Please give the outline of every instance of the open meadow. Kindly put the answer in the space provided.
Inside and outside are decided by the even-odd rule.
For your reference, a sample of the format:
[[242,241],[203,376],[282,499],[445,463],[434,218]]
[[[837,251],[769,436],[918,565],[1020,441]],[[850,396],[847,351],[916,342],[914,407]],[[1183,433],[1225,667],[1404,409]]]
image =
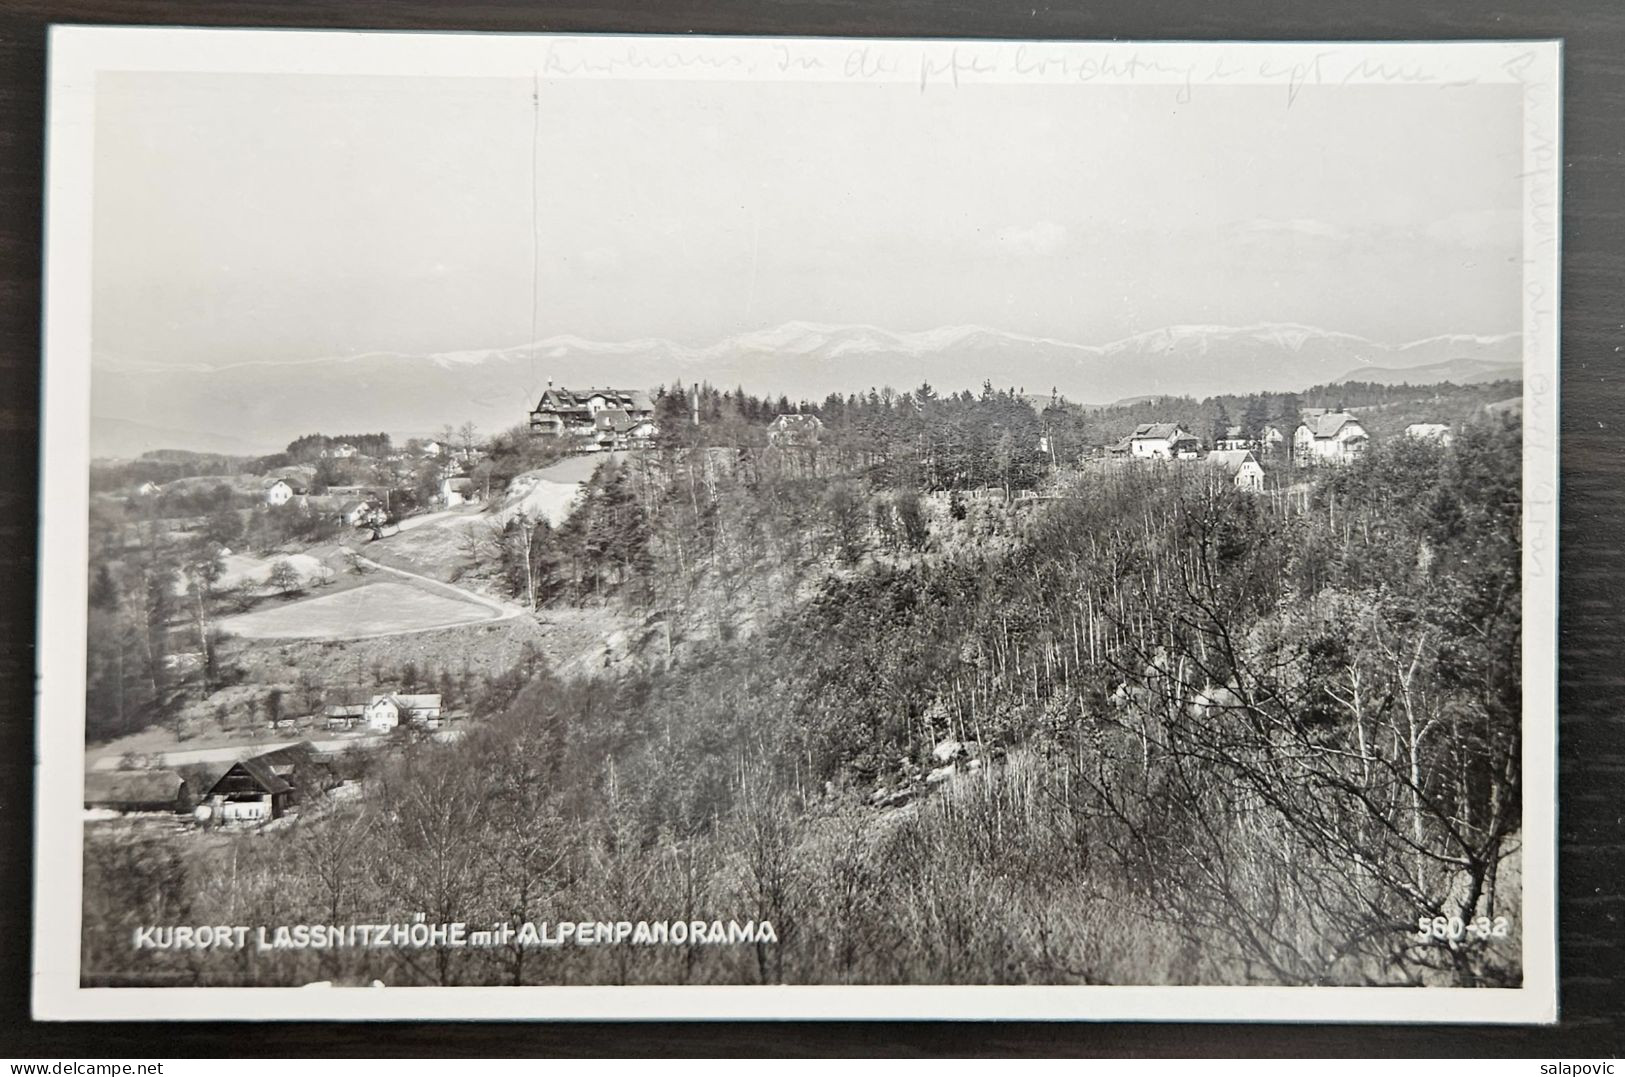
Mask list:
[[434,592],[407,582],[377,581],[346,591],[278,605],[223,619],[219,626],[230,635],[261,639],[347,639],[428,630],[497,619],[506,615],[493,606],[459,598],[442,591]]

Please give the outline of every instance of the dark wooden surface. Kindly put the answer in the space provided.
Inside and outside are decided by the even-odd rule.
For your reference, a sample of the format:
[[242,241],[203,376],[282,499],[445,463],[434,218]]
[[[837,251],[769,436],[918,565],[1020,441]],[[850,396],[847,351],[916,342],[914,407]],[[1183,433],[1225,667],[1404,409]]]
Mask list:
[[[0,1023],[0,1055],[52,1059],[118,1056],[274,1055],[974,1055],[1557,1056],[1614,1055],[1621,1049],[1625,955],[1625,657],[1618,611],[1625,588],[1625,283],[1625,4],[1563,0],[1519,6],[1437,0],[1276,2],[1015,0],[682,0],[678,3],[412,0],[309,2],[294,0],[0,0],[0,507]],[[28,1008],[34,724],[32,693],[37,483],[40,219],[46,27],[50,22],[454,30],[1173,39],[1565,38],[1560,740],[1561,1025],[1553,1028],[1168,1024],[415,1024],[242,1026],[220,1023],[167,1025],[32,1023]]]

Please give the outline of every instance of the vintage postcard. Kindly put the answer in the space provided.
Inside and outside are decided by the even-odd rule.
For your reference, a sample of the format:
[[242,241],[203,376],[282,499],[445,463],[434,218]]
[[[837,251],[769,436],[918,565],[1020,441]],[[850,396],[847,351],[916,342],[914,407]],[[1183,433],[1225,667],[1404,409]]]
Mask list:
[[1532,1022],[1555,1020],[1555,683],[1560,52],[1558,43],[1132,43],[461,35],[64,27],[51,40],[35,1003],[40,1018],[973,1018]]

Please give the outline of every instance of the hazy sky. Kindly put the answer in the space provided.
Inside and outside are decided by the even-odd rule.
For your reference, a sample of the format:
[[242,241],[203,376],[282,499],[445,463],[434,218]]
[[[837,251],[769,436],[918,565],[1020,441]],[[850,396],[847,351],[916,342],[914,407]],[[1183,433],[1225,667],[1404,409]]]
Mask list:
[[658,335],[693,344],[787,321],[859,322],[903,331],[970,323],[1094,344],[1173,323],[1299,322],[1395,343],[1447,332],[1499,333],[1519,328],[1520,89],[1516,86],[1303,88],[1289,109],[1281,88],[1201,88],[1183,105],[1169,87],[860,85],[660,81],[543,81],[536,113],[529,80],[116,73],[98,76],[95,191],[95,346],[97,358],[216,364],[376,351],[446,351],[519,345],[535,331],[616,340]]

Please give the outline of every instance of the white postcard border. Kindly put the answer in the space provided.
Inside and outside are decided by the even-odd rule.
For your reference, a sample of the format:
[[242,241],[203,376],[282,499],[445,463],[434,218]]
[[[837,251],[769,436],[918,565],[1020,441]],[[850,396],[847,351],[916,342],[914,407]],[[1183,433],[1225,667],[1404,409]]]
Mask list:
[[[54,27],[50,37],[37,707],[34,1016],[55,1020],[362,1019],[996,1019],[1538,1023],[1557,1019],[1556,806],[1558,272],[1561,168],[1559,42],[1138,43],[516,35],[89,27]],[[911,81],[927,93],[977,81],[1166,85],[1178,98],[1212,85],[1277,85],[1286,108],[1305,87],[1380,83],[1442,87],[1497,82],[1524,86],[1524,712],[1523,983],[1520,988],[1028,987],[818,987],[90,988],[80,987],[83,732],[87,591],[93,121],[96,74],[114,70],[376,74],[541,78]]]

